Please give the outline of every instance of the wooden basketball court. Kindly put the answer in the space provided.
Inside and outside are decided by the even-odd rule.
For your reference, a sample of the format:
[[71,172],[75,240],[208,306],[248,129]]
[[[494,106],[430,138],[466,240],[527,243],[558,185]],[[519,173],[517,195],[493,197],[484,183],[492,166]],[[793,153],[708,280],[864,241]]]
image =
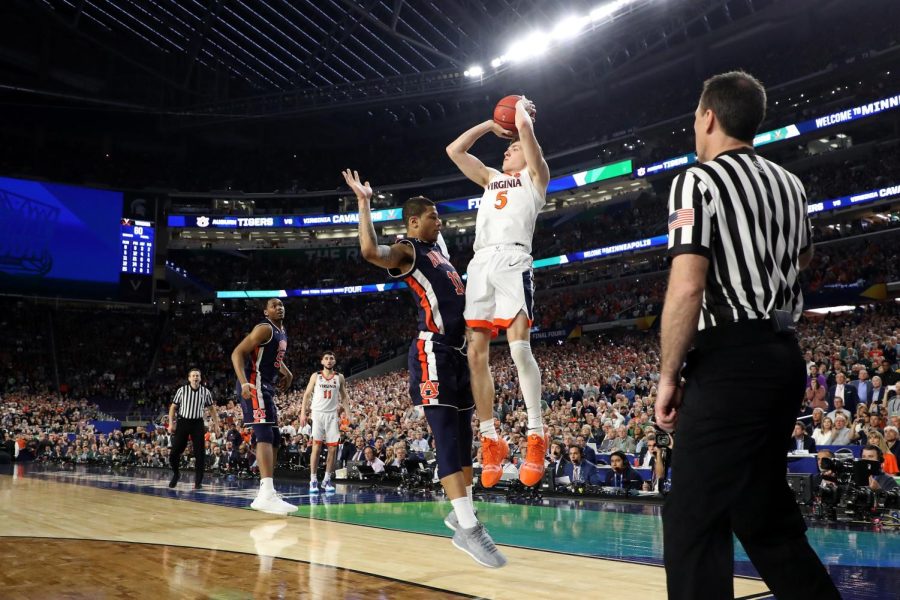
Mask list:
[[[448,537],[334,522],[319,518],[275,517],[250,510],[67,483],[46,479],[0,475],[0,559],[5,566],[0,582],[5,598],[72,597],[181,597],[436,598],[475,597],[506,598],[620,596],[624,597],[665,598],[665,581],[662,567],[508,546],[502,548],[510,562],[503,570],[485,569],[451,546]],[[761,580],[735,578],[736,597],[755,598],[768,596]]]

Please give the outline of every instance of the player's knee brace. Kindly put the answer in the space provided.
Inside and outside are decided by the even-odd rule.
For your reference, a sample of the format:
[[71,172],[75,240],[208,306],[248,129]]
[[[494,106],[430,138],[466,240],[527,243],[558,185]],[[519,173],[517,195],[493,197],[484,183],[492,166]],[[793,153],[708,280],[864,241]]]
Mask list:
[[510,341],[509,345],[511,356],[518,370],[521,370],[523,366],[528,366],[528,364],[532,362],[536,363],[532,353],[530,342],[523,340],[518,340],[514,341]]

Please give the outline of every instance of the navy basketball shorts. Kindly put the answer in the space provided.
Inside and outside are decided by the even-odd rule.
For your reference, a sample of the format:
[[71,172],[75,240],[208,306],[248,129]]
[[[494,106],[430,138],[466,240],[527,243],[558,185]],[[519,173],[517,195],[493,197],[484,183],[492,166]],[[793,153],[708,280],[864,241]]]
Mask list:
[[265,384],[258,384],[250,388],[251,397],[248,401],[241,396],[241,387],[238,382],[236,392],[243,411],[243,419],[244,425],[259,424],[270,424],[277,425],[277,418],[278,414],[277,407],[275,403],[275,391],[272,386]]
[[277,445],[279,440],[278,431],[278,412],[275,400],[275,389],[271,386],[259,383],[251,388],[251,397],[248,401],[241,396],[241,387],[238,382],[236,391],[243,411],[243,422],[245,426],[251,426],[257,441]]
[[461,411],[474,408],[474,399],[471,391],[469,369],[466,355],[456,348],[427,340],[415,340],[411,346],[408,355],[408,367],[410,375],[409,391],[413,406],[428,406],[432,405],[451,406]]

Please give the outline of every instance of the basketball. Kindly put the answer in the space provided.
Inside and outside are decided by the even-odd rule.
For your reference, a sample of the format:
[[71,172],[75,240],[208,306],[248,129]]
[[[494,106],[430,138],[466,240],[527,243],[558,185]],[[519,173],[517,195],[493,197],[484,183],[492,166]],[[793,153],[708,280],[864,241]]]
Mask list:
[[515,124],[516,104],[521,97],[518,95],[508,95],[501,99],[495,107],[493,114],[493,120],[505,129],[515,132],[518,132]]

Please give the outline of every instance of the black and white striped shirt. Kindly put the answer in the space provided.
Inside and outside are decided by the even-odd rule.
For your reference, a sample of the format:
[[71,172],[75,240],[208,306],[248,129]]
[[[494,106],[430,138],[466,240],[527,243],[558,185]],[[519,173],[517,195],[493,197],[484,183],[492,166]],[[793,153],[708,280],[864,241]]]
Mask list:
[[213,406],[213,401],[212,396],[209,390],[201,385],[197,389],[193,389],[190,384],[186,384],[178,389],[173,399],[173,403],[177,408],[178,417],[186,419],[191,419],[204,418],[205,414],[204,408]]
[[759,156],[750,147],[725,152],[708,162],[692,167],[673,181],[669,202],[669,256],[688,253],[706,256],[710,261],[698,329],[703,330],[723,323],[767,318],[773,309],[791,311],[796,321],[801,316],[803,301],[799,281],[799,255],[812,245],[812,236],[807,211],[807,199],[802,183],[795,175]]

